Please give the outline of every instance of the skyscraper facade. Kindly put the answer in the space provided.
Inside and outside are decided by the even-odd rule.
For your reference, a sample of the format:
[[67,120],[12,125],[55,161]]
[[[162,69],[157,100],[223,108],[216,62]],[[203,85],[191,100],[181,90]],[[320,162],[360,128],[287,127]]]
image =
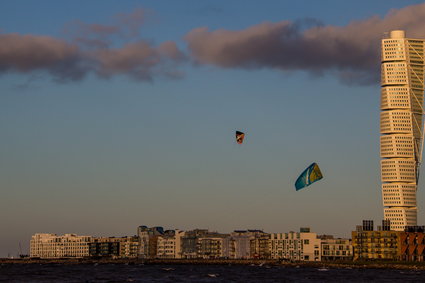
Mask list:
[[407,226],[417,226],[417,204],[416,197],[419,175],[419,167],[421,162],[423,145],[423,128],[424,72],[424,40],[407,38],[404,31],[396,30],[390,32],[390,37],[382,39],[381,56],[381,89],[380,144],[382,193],[384,210],[384,219],[390,220],[391,230],[402,231]]

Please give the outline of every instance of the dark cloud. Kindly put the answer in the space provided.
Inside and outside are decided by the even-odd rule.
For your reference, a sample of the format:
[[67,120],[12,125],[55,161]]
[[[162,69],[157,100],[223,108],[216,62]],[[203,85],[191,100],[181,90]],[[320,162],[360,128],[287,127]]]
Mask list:
[[66,42],[61,40],[46,36],[23,35],[17,34],[0,34],[0,73],[11,72],[19,72],[26,73],[34,71],[43,70],[52,74],[58,79],[67,79],[74,80],[81,79],[84,75],[86,71],[84,65],[84,57],[81,53],[78,46]]
[[341,80],[346,83],[357,83],[366,84],[379,82],[380,40],[385,32],[395,29],[403,29],[407,31],[407,36],[423,38],[425,34],[425,4],[421,4],[391,11],[382,19],[376,16],[362,21],[355,21],[343,27],[333,26],[325,26],[311,19],[293,22],[289,21],[284,21],[276,23],[262,23],[243,30],[235,31],[223,29],[212,31],[205,27],[195,29],[189,32],[185,38],[192,56],[197,63],[204,64],[211,64],[226,68],[244,68],[248,69],[265,68],[271,68],[283,70],[303,70],[316,74],[325,71],[337,72]]
[[[153,80],[153,75],[160,74],[169,77],[168,72],[163,70],[163,66],[170,62],[170,61],[177,62],[184,58],[173,42],[168,42],[163,44],[158,47],[152,47],[147,41],[139,41],[139,42],[128,44],[121,48],[113,49],[105,49],[97,50],[91,55],[95,58],[98,65],[95,71],[100,76],[108,78],[114,75],[121,74],[128,75],[137,80]],[[171,68],[170,73],[176,72]]]
[[[124,75],[140,81],[150,81],[157,76],[163,76],[171,78],[178,78],[183,75],[177,68],[186,58],[174,42],[168,41],[157,46],[150,42],[138,38],[138,32],[144,21],[145,14],[143,10],[137,9],[133,13],[117,15],[115,23],[110,25],[88,24],[77,21],[67,26],[65,30],[68,40],[54,38],[47,36],[12,34],[0,34],[0,74],[11,72],[27,73],[41,71],[49,72],[57,82],[61,82],[81,79],[90,72],[106,79],[116,75]],[[120,47],[112,47],[112,42],[117,37],[124,39],[131,38],[130,42]]]

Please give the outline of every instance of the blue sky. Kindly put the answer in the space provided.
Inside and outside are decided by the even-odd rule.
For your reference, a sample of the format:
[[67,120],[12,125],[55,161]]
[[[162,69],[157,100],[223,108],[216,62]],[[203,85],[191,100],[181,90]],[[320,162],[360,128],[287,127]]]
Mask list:
[[[138,225],[161,226],[167,229],[207,228],[221,232],[230,232],[235,229],[263,229],[267,232],[286,232],[307,225],[316,233],[348,237],[352,229],[364,219],[382,220],[379,168],[379,82],[343,81],[335,70],[354,70],[373,78],[375,69],[354,64],[319,67],[310,64],[289,66],[281,62],[278,66],[253,51],[239,61],[229,61],[225,54],[188,48],[187,33],[203,26],[211,32],[218,30],[242,31],[265,22],[274,23],[314,19],[322,26],[344,28],[351,23],[367,22],[372,17],[384,18],[391,9],[398,10],[422,2],[415,1],[216,1],[2,1],[0,12],[0,36],[14,34],[22,41],[24,35],[41,36],[74,45],[64,28],[75,22],[116,27],[116,14],[128,15],[138,10],[145,13],[136,38],[113,35],[107,49],[118,48],[136,40],[148,42],[153,49],[170,40],[184,58],[180,61],[166,55],[156,55],[159,62],[150,79],[136,78],[121,65],[84,68],[84,77],[79,79],[58,79],[56,66],[41,67],[35,63],[24,70],[6,53],[0,49],[0,186],[2,193],[0,204],[0,257],[18,254],[20,241],[25,250],[33,233],[72,233],[97,236],[113,236],[134,235]],[[312,162],[319,163],[325,178],[305,190],[295,192],[294,179]],[[245,143],[240,147],[234,140],[234,130],[246,131]],[[81,61],[87,65],[99,58],[107,65],[114,61],[108,57],[90,57],[90,63]],[[170,67],[180,75],[171,78],[164,69]],[[423,203],[424,198],[420,184],[417,203]],[[424,213],[419,204],[419,223],[423,223]],[[379,41],[383,31],[378,24],[376,37]],[[237,42],[240,53],[249,51]],[[26,60],[32,60],[35,55],[30,52]]]

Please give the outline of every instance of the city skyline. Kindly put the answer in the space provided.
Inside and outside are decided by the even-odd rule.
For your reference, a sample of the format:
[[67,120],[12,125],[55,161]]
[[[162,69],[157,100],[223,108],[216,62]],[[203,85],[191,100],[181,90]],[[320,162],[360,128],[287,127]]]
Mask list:
[[138,226],[136,236],[114,237],[96,237],[71,234],[58,235],[47,233],[39,233],[32,235],[30,243],[31,248],[28,257],[33,259],[87,258],[96,258],[155,259],[279,259],[306,261],[337,260],[352,260],[353,256],[351,239],[335,238],[331,235],[318,235],[306,227],[300,228],[298,232],[293,231],[282,233],[268,233],[261,230],[236,230],[227,234],[201,229],[196,229],[188,231],[174,230],[166,230],[159,226],[154,227]]
[[[187,1],[183,3],[150,1],[107,1],[86,3],[82,1],[45,1],[41,4],[28,1],[3,1],[0,13],[0,151],[1,225],[0,258],[15,253],[36,233],[75,233],[83,235],[133,235],[135,227],[142,224],[186,230],[201,228],[225,232],[235,229],[262,229],[271,233],[294,230],[306,226],[318,233],[347,237],[361,219],[383,220],[381,191],[379,139],[380,89],[380,42],[385,32],[398,29],[405,30],[409,38],[425,38],[425,5],[418,1],[326,2],[255,1]],[[294,186],[295,178],[312,162],[319,163],[324,179],[296,193]],[[418,191],[418,224],[424,223],[424,194],[420,184]],[[235,129],[246,133],[243,145],[238,145],[234,139]]]

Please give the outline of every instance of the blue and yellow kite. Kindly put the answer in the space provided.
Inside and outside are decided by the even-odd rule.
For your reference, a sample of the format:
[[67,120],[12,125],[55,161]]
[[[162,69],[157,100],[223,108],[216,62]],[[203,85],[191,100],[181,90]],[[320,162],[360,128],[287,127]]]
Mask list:
[[295,182],[295,187],[297,191],[312,184],[313,183],[323,178],[323,176],[318,165],[316,163],[312,163],[307,169],[305,169]]

